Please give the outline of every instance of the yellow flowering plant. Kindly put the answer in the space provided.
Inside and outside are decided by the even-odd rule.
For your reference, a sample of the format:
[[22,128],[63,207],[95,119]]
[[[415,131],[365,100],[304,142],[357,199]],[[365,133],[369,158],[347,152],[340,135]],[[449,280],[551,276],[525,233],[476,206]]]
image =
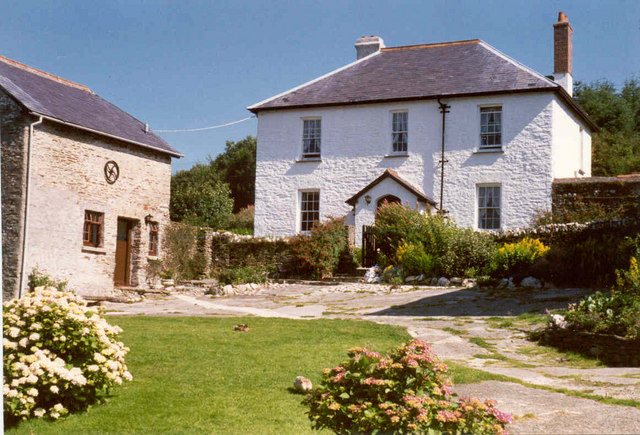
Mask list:
[[527,237],[516,243],[506,243],[498,249],[493,258],[491,266],[495,275],[504,276],[525,273],[527,269],[539,260],[548,252],[550,248],[546,246],[538,239]]
[[3,304],[3,357],[4,379],[3,390],[5,421],[8,425],[33,417],[57,419],[68,413],[86,408],[90,404],[98,401],[107,389],[133,379],[125,364],[125,356],[129,349],[116,339],[121,329],[106,322],[100,312],[89,308],[84,300],[71,291],[60,291],[53,287],[37,287],[34,292]]

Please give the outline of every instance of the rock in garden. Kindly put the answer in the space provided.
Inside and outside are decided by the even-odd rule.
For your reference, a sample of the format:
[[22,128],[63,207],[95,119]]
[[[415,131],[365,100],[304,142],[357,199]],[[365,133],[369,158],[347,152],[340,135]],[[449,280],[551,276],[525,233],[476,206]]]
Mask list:
[[226,295],[232,294],[233,292],[233,286],[229,284],[222,287],[222,293]]
[[471,288],[476,287],[477,283],[476,279],[464,279],[462,283],[462,285],[466,288]]
[[437,286],[438,284],[438,278],[434,277],[430,279],[430,285],[433,286]]
[[534,288],[538,289],[543,287],[542,286],[541,282],[537,279],[533,277],[526,277],[521,281],[520,286],[528,288]]
[[505,278],[500,281],[497,287],[497,288],[501,289],[506,288],[509,286],[510,282],[510,280]]
[[417,280],[417,277],[415,276],[409,276],[405,278],[405,282],[408,283],[409,283],[413,282]]
[[563,315],[554,314],[549,317],[548,326],[548,327],[561,329],[565,329],[568,327],[568,323],[565,319]]
[[312,390],[312,383],[308,378],[301,376],[297,376],[294,382],[294,387],[297,391],[304,392],[308,392]]
[[378,266],[375,266],[370,268],[365,272],[364,279],[366,283],[372,283],[379,282],[379,278],[378,274],[380,270]]
[[462,278],[458,278],[454,277],[455,278],[451,278],[450,282],[450,286],[451,285],[457,286],[462,285],[463,281],[463,279]]
[[438,279],[437,284],[438,287],[446,287],[450,285],[450,281],[446,278],[444,277],[442,277]]

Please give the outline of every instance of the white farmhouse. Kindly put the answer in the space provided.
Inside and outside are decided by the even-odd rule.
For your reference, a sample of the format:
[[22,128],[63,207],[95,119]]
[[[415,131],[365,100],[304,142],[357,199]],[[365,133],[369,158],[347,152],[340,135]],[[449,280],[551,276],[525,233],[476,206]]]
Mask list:
[[259,117],[256,179],[255,234],[285,236],[309,230],[313,222],[332,216],[346,216],[348,224],[356,226],[356,244],[361,244],[361,226],[373,224],[378,205],[383,201],[397,201],[423,209],[436,208],[444,210],[460,225],[478,229],[497,230],[529,225],[536,211],[550,209],[553,178],[591,176],[591,131],[596,128],[572,97],[572,29],[563,12],[554,26],[554,75],[552,79],[530,69],[480,40],[473,40],[386,48],[381,37],[362,37],[356,42],[357,60],[335,71],[247,108]]

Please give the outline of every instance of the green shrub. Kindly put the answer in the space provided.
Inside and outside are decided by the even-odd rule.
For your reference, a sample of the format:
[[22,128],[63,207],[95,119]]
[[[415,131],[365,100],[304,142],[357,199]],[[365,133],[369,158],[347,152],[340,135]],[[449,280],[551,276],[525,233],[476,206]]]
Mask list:
[[426,253],[421,245],[403,243],[396,251],[396,263],[401,266],[404,276],[418,275],[423,274],[429,276],[431,276],[435,268],[435,262],[433,256]]
[[227,225],[227,229],[232,232],[236,234],[247,235],[253,235],[254,221],[254,215],[255,207],[252,205],[244,208],[229,217]]
[[540,269],[541,277],[549,280],[558,285],[578,285],[592,287],[610,286],[616,282],[615,270],[627,267],[632,250],[632,245],[629,239],[619,233],[608,233],[603,231],[574,236],[556,237],[551,242],[551,250],[545,255],[546,267]]
[[309,234],[299,234],[291,238],[290,245],[293,256],[291,267],[299,274],[321,279],[332,276],[338,266],[340,259],[348,249],[347,228],[344,223],[344,219],[330,217],[327,221],[314,225]]
[[122,329],[110,325],[95,311],[87,308],[85,301],[70,292],[62,292],[53,287],[37,287],[34,291],[21,298],[3,304],[4,394],[5,421],[11,424],[33,417],[57,419],[69,412],[84,409],[101,398],[108,388],[121,384],[125,380],[132,380],[123,359],[128,350],[117,338]]
[[267,268],[260,266],[239,266],[241,267],[227,268],[221,270],[215,274],[220,284],[226,285],[227,284],[261,283],[267,282],[268,272]]
[[462,277],[473,278],[477,273],[485,271],[490,264],[494,256],[497,249],[491,234],[482,232],[477,232],[469,228],[461,228],[453,226],[448,229],[448,238],[443,241],[445,249],[437,259],[438,273],[440,275],[451,277]]
[[635,295],[636,297],[640,297],[640,269],[638,265],[638,258],[640,258],[640,234],[633,239],[629,239],[634,248],[634,255],[630,258],[628,270],[616,270],[616,290],[621,293]]
[[528,272],[529,268],[544,256],[550,249],[537,239],[533,239],[527,237],[516,243],[506,243],[496,251],[491,267],[492,271],[496,276],[506,276],[523,274]]
[[392,258],[399,246],[404,243],[417,244],[422,244],[422,230],[429,225],[429,221],[428,216],[419,211],[397,203],[385,203],[377,210],[375,223],[376,239],[376,245],[380,252],[389,258]]
[[597,333],[613,334],[633,339],[640,338],[640,300],[634,294],[617,294],[607,295],[597,291],[594,295],[587,296],[575,304],[570,305],[565,318],[573,328]]
[[[427,215],[421,212],[399,204],[385,204],[378,211],[376,218],[376,245],[387,258],[386,263],[398,263],[395,254],[399,247],[405,244],[423,247],[424,252],[433,258],[434,264],[431,272],[439,275],[469,277],[487,268],[496,250],[492,237],[489,233],[476,232],[468,228],[460,228],[450,219],[441,215]],[[386,261],[378,261],[381,266]]]
[[495,402],[490,400],[482,402],[476,399],[458,399],[446,381],[448,367],[439,361],[428,345],[420,340],[413,340],[384,356],[364,348],[349,349],[349,360],[331,369],[324,369],[321,385],[306,397],[304,403],[310,407],[308,414],[314,429],[328,429],[338,433],[458,433],[491,434],[505,433],[504,426],[512,421],[512,416],[495,409]]
[[203,245],[205,240],[201,231],[197,227],[175,222],[173,222],[166,228],[164,240],[164,251],[165,255],[163,265],[168,269],[173,270],[173,278],[180,280],[186,280],[195,279],[203,276],[206,264]]
[[43,273],[39,271],[37,267],[34,267],[28,277],[28,285],[29,291],[33,292],[35,288],[42,287],[55,287],[59,291],[64,291],[69,283],[65,280],[55,280],[48,275]]

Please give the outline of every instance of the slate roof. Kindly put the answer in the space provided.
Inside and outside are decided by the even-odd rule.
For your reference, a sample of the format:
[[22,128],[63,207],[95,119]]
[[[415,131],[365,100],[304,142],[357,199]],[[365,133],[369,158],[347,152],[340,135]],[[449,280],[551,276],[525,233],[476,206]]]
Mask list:
[[415,187],[399,176],[397,172],[391,169],[387,169],[378,177],[345,202],[350,205],[355,206],[359,197],[363,195],[372,188],[387,178],[391,178],[403,187],[414,194],[420,202],[428,203],[434,206],[437,205],[435,201],[427,196]]
[[86,87],[33,68],[7,58],[0,56],[0,87],[11,96],[27,110],[37,115],[42,115],[81,128],[86,128],[165,153],[177,157],[183,156],[161,138],[151,131],[145,134],[145,124],[96,94]]
[[483,41],[475,39],[465,41],[384,48],[377,52],[319,78],[286,92],[251,106],[247,109],[255,113],[266,110],[409,100],[504,93],[547,91],[557,92],[590,126],[594,127],[586,114],[558,84],[503,54]]

